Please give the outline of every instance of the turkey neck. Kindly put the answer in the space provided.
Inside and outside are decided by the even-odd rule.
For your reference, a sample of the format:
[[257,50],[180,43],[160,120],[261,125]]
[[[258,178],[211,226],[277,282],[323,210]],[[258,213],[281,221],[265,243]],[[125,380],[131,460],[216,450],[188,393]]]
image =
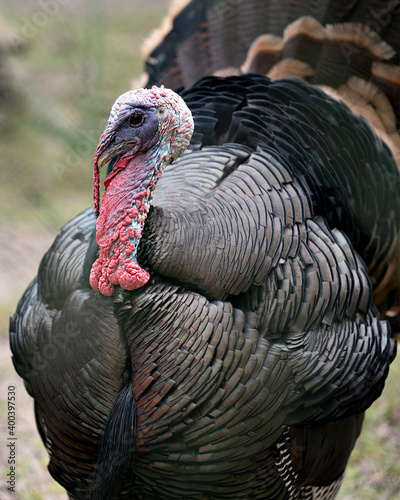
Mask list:
[[152,154],[140,155],[131,158],[121,158],[115,165],[105,182],[106,189],[103,198],[99,216],[96,223],[96,237],[99,248],[99,257],[93,265],[90,277],[90,283],[93,288],[100,291],[105,295],[112,295],[114,291],[114,285],[119,285],[128,290],[132,290],[143,286],[149,279],[149,273],[141,268],[137,261],[137,249],[150,205],[156,182],[161,175],[162,168],[155,168],[154,165],[163,165],[162,161],[155,161],[156,154]]
[[103,198],[99,216],[97,220],[96,228],[97,232],[97,241],[100,247],[104,247],[107,245],[109,238],[115,236],[116,230],[128,215],[133,221],[127,223],[127,228],[132,227],[135,231],[143,226],[149,207],[155,185],[154,175],[154,169],[151,165],[147,165],[138,158],[133,159],[122,159],[116,163],[113,170],[108,176],[105,182],[106,189]]

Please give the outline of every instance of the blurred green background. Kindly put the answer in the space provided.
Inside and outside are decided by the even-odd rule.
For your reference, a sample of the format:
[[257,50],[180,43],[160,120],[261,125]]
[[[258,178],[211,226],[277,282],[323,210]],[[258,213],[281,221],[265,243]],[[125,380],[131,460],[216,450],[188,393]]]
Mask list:
[[[116,97],[135,85],[132,81],[141,75],[143,66],[140,46],[151,30],[157,27],[167,11],[168,0],[118,0],[114,1],[42,0],[30,2],[26,0],[2,0],[0,11],[0,325],[0,445],[0,499],[43,500],[67,499],[66,494],[51,478],[46,469],[47,457],[36,430],[33,417],[32,402],[12,367],[8,345],[8,318],[14,311],[18,300],[29,282],[35,275],[42,255],[50,245],[61,226],[92,203],[92,167],[93,153]],[[351,500],[400,499],[400,400],[396,383],[400,376],[400,360],[396,359],[383,396],[368,413],[362,436],[352,457],[340,498]],[[15,385],[17,392],[17,427],[18,445],[17,494],[7,492],[6,405],[8,385]]]

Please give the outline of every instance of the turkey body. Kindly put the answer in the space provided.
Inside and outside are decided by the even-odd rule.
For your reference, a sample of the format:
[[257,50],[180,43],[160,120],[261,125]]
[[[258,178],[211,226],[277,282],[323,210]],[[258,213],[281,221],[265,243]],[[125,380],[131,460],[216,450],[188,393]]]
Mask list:
[[14,365],[34,400],[37,424],[50,457],[49,472],[67,490],[71,499],[272,499],[333,499],[338,491],[348,458],[361,429],[363,413],[380,394],[396,348],[387,322],[381,319],[373,303],[373,292],[391,271],[399,238],[399,173],[390,151],[365,121],[321,90],[293,77],[274,81],[258,74],[204,78],[180,94],[193,113],[195,130],[188,150],[168,167],[159,180],[138,249],[138,262],[152,277],[146,285],[132,292],[117,287],[114,295],[106,297],[90,288],[90,270],[98,255],[95,212],[89,208],[66,225],[44,257],[37,276],[23,296],[9,328]]
[[113,297],[104,297],[89,287],[89,269],[96,256],[95,217],[91,208],[66,225],[41,263],[38,277],[27,290],[10,325],[15,366],[35,400],[38,427],[50,454],[50,473],[69,491],[71,498],[91,498],[102,438],[109,420],[121,442],[106,451],[116,477],[109,479],[110,491],[118,491],[115,498],[269,498],[311,498],[317,490],[332,499],[361,426],[362,413],[381,392],[395,346],[386,322],[380,321],[372,304],[372,291],[366,266],[381,270],[386,248],[390,248],[399,229],[393,210],[397,195],[398,171],[385,144],[378,145],[368,125],[321,91],[293,78],[275,82],[257,75],[241,77],[204,79],[182,95],[193,112],[196,126],[190,149],[167,169],[158,185],[139,249],[139,260],[152,276],[150,284],[134,292],[120,291]]

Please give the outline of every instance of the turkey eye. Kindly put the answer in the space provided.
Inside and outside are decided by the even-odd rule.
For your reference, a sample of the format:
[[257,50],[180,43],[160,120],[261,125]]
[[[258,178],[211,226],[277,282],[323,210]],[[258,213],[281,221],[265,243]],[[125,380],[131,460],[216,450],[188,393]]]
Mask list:
[[132,114],[129,119],[129,125],[132,127],[136,127],[140,125],[144,120],[144,116],[142,113],[136,112]]

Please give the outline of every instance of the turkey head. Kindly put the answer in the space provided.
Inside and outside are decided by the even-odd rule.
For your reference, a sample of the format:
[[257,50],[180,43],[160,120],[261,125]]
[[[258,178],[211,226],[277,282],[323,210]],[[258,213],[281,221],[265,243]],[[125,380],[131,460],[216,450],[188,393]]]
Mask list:
[[[94,209],[98,217],[96,225],[96,237],[99,248],[99,256],[93,265],[90,275],[90,283],[93,289],[105,295],[113,295],[114,286],[118,285],[127,290],[134,290],[144,285],[149,279],[149,273],[139,266],[136,256],[137,248],[152,197],[152,192],[166,165],[179,157],[188,146],[193,132],[193,121],[191,113],[181,97],[169,89],[154,87],[150,89],[142,89],[126,92],[118,98],[112,108],[107,126],[101,137],[95,153],[94,162]],[[112,167],[104,183],[105,189],[100,210],[100,170],[108,161]]]

